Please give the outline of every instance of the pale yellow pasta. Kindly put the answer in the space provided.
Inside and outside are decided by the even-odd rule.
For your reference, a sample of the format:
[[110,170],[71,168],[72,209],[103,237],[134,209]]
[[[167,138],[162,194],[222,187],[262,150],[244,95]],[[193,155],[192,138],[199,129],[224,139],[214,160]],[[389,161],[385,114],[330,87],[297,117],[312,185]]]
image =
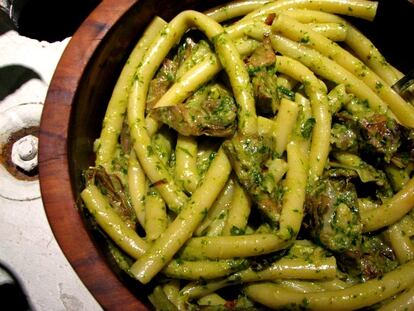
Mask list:
[[89,185],[82,191],[81,195],[86,207],[93,216],[97,222],[118,246],[133,258],[138,258],[144,254],[145,254],[149,247],[147,243],[132,229],[128,227],[109,205],[109,203],[106,198],[95,185]]
[[347,87],[347,91],[354,94],[363,100],[367,100],[370,107],[375,111],[381,112],[383,113],[387,111],[387,106],[378,95],[351,73],[333,61],[316,51],[306,47],[279,35],[276,34],[271,37],[273,47],[282,54],[298,60],[305,65],[315,73],[324,78],[334,82],[337,84],[345,84]]
[[169,301],[171,301],[179,311],[185,311],[187,308],[186,302],[183,296],[180,295],[180,283],[178,279],[172,279],[163,285],[163,290],[167,297]]
[[292,131],[296,122],[296,119],[299,111],[299,107],[296,103],[285,98],[282,98],[279,108],[278,113],[275,118],[274,126],[273,131],[273,136],[275,140],[275,151],[281,156],[285,150],[288,143],[291,137]]
[[229,210],[226,206],[226,209],[221,211],[221,212],[218,217],[214,218],[208,227],[204,234],[204,236],[211,237],[217,236],[221,236],[223,233],[224,228],[226,224],[229,212]]
[[414,260],[407,263],[386,274],[380,279],[374,279],[340,290],[306,293],[299,293],[282,287],[282,286],[272,283],[259,283],[245,286],[245,293],[252,299],[270,308],[282,308],[294,303],[310,309],[319,310],[353,310],[372,305],[396,294],[411,286],[414,282]]
[[412,209],[411,212],[399,221],[399,226],[400,228],[407,236],[412,237],[414,236],[414,220],[413,216],[414,214]]
[[347,35],[344,42],[352,49],[359,58],[389,85],[392,85],[400,79],[403,75],[391,65],[387,61],[384,57],[371,41],[356,28],[344,19],[338,16],[328,13],[310,10],[294,10],[283,12],[285,13],[301,22],[308,23],[312,22],[325,23],[339,23],[344,25],[347,29]]
[[145,212],[144,199],[146,191],[146,186],[147,182],[145,174],[141,166],[136,158],[134,151],[131,151],[128,162],[128,186],[131,199],[131,202],[138,220],[138,221],[143,228],[145,228]]
[[134,150],[140,163],[146,174],[167,204],[170,209],[178,213],[188,200],[187,196],[177,184],[162,161],[160,159],[154,151],[154,148],[151,143],[151,140],[146,130],[144,122],[145,101],[139,99],[139,93],[143,91],[137,79],[134,83],[129,99],[129,106],[128,113],[131,132],[131,136],[135,141]]
[[310,28],[314,31],[331,40],[336,42],[345,40],[347,36],[347,30],[346,26],[340,23],[309,23]]
[[286,191],[283,198],[282,209],[279,224],[280,229],[278,233],[279,236],[288,241],[296,238],[300,228],[304,214],[304,208],[308,171],[308,164],[306,155],[302,152],[300,144],[294,140],[287,145],[288,169],[286,179]]
[[390,241],[391,245],[396,256],[400,263],[404,263],[414,259],[414,245],[409,236],[404,230],[404,223],[409,216],[407,215],[397,223],[389,227],[386,232]]
[[373,72],[361,61],[332,41],[315,32],[308,26],[300,23],[289,17],[282,14],[277,16],[272,26],[274,31],[283,35],[290,39],[300,42],[302,42],[308,46],[313,48],[328,58],[333,60],[350,72],[354,73],[356,77],[362,81],[376,93],[390,108],[400,122],[407,126],[414,127],[414,108],[397,94],[395,91]]
[[255,271],[250,268],[234,274],[229,279],[239,280],[246,283],[250,282],[267,281],[275,281],[279,279],[293,279],[310,280],[331,279],[335,278],[337,272],[335,256],[310,261],[300,258],[283,258],[273,263],[268,267],[260,271]]
[[[334,281],[336,273],[336,262],[334,257],[330,257],[326,258],[318,259],[314,262],[310,262],[301,258],[283,258],[274,262],[268,267],[259,271],[256,271],[251,268],[237,272],[223,279],[219,279],[209,281],[205,284],[193,284],[191,283],[182,289],[182,295],[187,296],[190,298],[197,298],[231,285],[241,283],[249,283],[270,280],[274,282],[282,282],[291,279],[316,280],[332,279]],[[335,287],[334,283],[331,287]],[[339,283],[336,287],[340,287]],[[306,288],[310,288],[309,284]]]
[[312,118],[312,109],[309,100],[304,96],[299,93],[295,93],[295,102],[299,105],[300,109],[300,113],[298,119],[297,125],[296,126],[294,140],[298,142],[300,146],[302,154],[307,164],[309,159],[310,141],[309,137],[304,137],[302,133],[303,128],[308,121]]
[[229,236],[197,237],[191,238],[182,249],[179,256],[184,259],[195,260],[208,258],[209,259],[227,259],[237,257],[246,257],[267,254],[284,248],[288,246],[290,242],[285,240],[274,234],[250,234],[252,235]]
[[230,36],[223,32],[215,37],[213,41],[217,55],[218,54],[220,61],[228,76],[232,87],[234,96],[238,105],[238,127],[240,132],[245,135],[255,135],[257,132],[257,118],[255,106],[255,101],[253,95],[253,89],[251,84],[249,75],[242,59],[236,48],[232,48],[233,45]]
[[247,56],[251,54],[259,45],[260,47],[261,42],[258,41],[253,39],[243,37],[235,40],[234,39],[234,43],[237,50],[240,54],[242,56]]
[[213,294],[209,294],[202,297],[197,301],[198,305],[203,306],[213,306],[224,305],[227,301],[217,294],[215,293],[211,293]]
[[192,94],[192,92],[211,79],[223,68],[219,60],[215,54],[211,53],[205,56],[205,60],[201,61],[198,65],[193,67],[184,74],[179,80],[174,83],[156,104],[154,108],[157,108],[174,105],[175,103],[179,103],[183,101]]
[[240,1],[231,2],[226,5],[211,9],[205,13],[206,15],[212,18],[217,22],[221,22],[245,15],[267,3],[271,0],[244,0]]
[[103,123],[103,127],[98,142],[98,146],[96,152],[96,165],[100,165],[109,171],[112,171],[111,164],[116,143],[119,135],[121,131],[128,103],[128,96],[135,72],[138,65],[146,51],[147,47],[154,39],[154,37],[167,23],[157,16],[149,25],[139,41],[131,53],[119,77],[114,89],[108,105]]
[[358,198],[358,200],[359,212],[362,213],[371,209],[374,209],[379,207],[379,204],[370,200],[371,199],[365,198]]
[[[195,236],[201,236],[209,232],[210,232],[210,235],[217,235],[221,234],[221,230],[218,234],[212,234],[218,231],[218,229],[211,230],[211,227],[217,227],[217,219],[223,219],[227,217],[227,213],[233,197],[234,189],[234,182],[232,178],[230,178],[220,193],[213,205],[209,210],[205,218],[195,231]],[[224,226],[225,222],[220,225]]]
[[[337,279],[329,280],[325,281],[321,280],[315,281],[303,281],[292,279],[281,279],[273,281],[281,286],[290,290],[304,293],[311,292],[320,292],[328,290],[337,290],[346,288],[351,286],[353,284],[349,284]],[[206,283],[207,284],[190,283],[184,287],[181,291],[181,295],[186,297],[190,299],[202,297],[207,295],[232,284],[234,282],[238,283],[239,281],[235,274],[227,278],[223,278],[216,280],[212,280]]]
[[406,311],[414,309],[414,286],[410,286],[412,287],[408,289],[404,292],[398,295],[394,300],[378,309],[380,311]]
[[145,119],[145,127],[147,131],[149,137],[152,137],[159,129],[161,125],[161,122],[160,122],[149,115],[147,115]]
[[[256,18],[252,19],[242,20],[226,28],[226,31],[233,40],[237,40],[245,35],[249,35],[256,32],[257,30],[263,33],[270,33],[270,26],[269,26],[263,22],[263,19]],[[321,35],[329,38],[336,41],[340,41],[346,39],[347,30],[342,23],[322,23],[310,25],[313,30]],[[282,9],[277,11],[283,14],[289,14],[290,10],[287,11]]]
[[286,161],[284,159],[280,159],[278,158],[273,160],[272,161],[268,167],[269,171],[272,173],[273,179],[275,183],[279,183],[282,180],[286,173],[288,169],[288,165]]
[[186,136],[179,134],[177,138],[176,147],[176,157],[175,174],[178,182],[182,183],[182,187],[186,190],[191,193],[195,190],[197,186],[199,181],[199,177],[197,171],[196,163],[197,157],[197,143],[194,137],[190,136]]
[[312,132],[312,141],[309,158],[309,178],[312,183],[322,174],[329,153],[331,120],[331,116],[329,110],[327,96],[326,92],[314,74],[306,67],[299,62],[286,56],[284,57],[278,57],[276,62],[277,70],[288,75],[301,82],[305,85],[305,90],[309,97],[311,102],[312,114],[315,119],[315,125]]
[[132,265],[130,269],[130,273],[143,284],[147,283],[167,264],[190,237],[204,217],[228,179],[231,169],[229,161],[224,153],[221,149],[214,159],[205,177],[187,204],[180,213],[159,238],[150,247],[147,252]]
[[347,27],[349,23],[346,23],[344,19],[341,19],[338,15],[320,11],[316,10],[300,9],[293,9],[291,10],[284,10],[283,14],[295,19],[299,22],[307,24],[318,23],[337,23]]
[[150,191],[146,194],[145,199],[145,223],[146,239],[149,241],[153,241],[159,238],[166,229],[168,225],[168,218],[165,203],[158,193],[154,190]]
[[307,175],[306,169],[307,165],[305,158],[302,155],[299,145],[295,142],[290,142],[287,149],[288,161],[287,183],[289,187],[283,199],[283,205],[280,220],[280,230],[275,234],[257,234],[237,236],[229,236],[199,237],[190,239],[181,252],[180,256],[185,259],[200,259],[204,258],[215,259],[223,259],[237,257],[246,257],[267,254],[284,248],[290,244],[295,238],[301,225],[304,211],[303,210],[305,195]]
[[290,90],[297,84],[297,81],[291,77],[287,75],[283,74],[279,74],[277,78],[277,85],[280,86],[284,87]]
[[236,181],[234,184],[233,196],[229,208],[228,215],[226,219],[225,225],[222,231],[222,235],[232,235],[235,230],[239,233],[244,233],[245,229],[246,228],[251,207],[251,200],[246,190]]
[[172,142],[173,137],[169,131],[163,130],[165,131],[160,131],[154,134],[151,138],[151,142],[153,150],[158,156],[161,162],[168,168],[169,166],[169,161],[174,149],[173,140]]
[[350,96],[346,93],[346,86],[343,84],[339,84],[331,90],[328,94],[328,100],[330,108],[330,110],[332,114],[337,112],[338,111],[350,100]]
[[225,278],[220,278],[216,280],[213,280],[203,285],[201,285],[195,282],[192,282],[188,284],[181,289],[180,294],[188,299],[197,299],[215,292],[215,291],[224,287],[225,287],[228,282],[229,281]]
[[345,41],[360,58],[364,60],[372,70],[378,74],[388,85],[392,85],[399,80],[401,76],[395,72],[390,64],[386,60],[384,57],[369,39],[368,39],[358,30],[352,26],[348,26],[348,32],[347,37]]
[[178,259],[180,260],[172,260],[162,271],[162,273],[169,277],[187,280],[195,280],[204,279],[202,280],[214,279],[226,276],[233,272],[241,269],[247,263],[245,259],[234,259],[211,261],[212,260],[196,261],[189,261]]
[[258,118],[258,134],[262,136],[266,136],[271,137],[273,134],[274,124],[274,120],[260,116]]
[[351,286],[352,284],[347,283],[339,279],[310,281],[312,280],[303,281],[301,280],[292,280],[286,279],[288,280],[280,280],[276,283],[288,289],[295,291],[303,293],[316,292],[320,292],[332,290],[338,290],[346,288]]
[[[196,64],[178,79],[156,103],[155,108],[170,106],[175,105],[183,101],[197,89],[208,81],[223,69],[223,66],[215,53],[208,53],[200,62]],[[235,42],[235,47],[240,54],[245,55],[250,53],[256,48],[255,40],[239,40]]]
[[376,209],[372,209],[365,211],[361,214],[361,220],[365,232],[375,231],[386,226],[391,225],[398,221],[414,207],[414,179],[411,179],[401,190],[390,199],[382,205]]
[[282,9],[291,9],[295,8],[300,9],[317,10],[339,14],[353,16],[369,20],[373,20],[376,14],[378,3],[373,1],[357,0],[340,0],[342,1],[334,0],[282,0],[278,1],[275,1],[265,5],[258,9],[246,15],[243,20],[266,16],[271,13],[274,13]]

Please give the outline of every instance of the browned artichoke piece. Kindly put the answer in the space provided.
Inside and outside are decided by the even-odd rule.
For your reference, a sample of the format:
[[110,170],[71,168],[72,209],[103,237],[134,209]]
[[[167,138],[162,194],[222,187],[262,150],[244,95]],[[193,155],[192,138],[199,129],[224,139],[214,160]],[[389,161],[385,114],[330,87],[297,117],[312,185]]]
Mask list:
[[277,80],[275,67],[276,55],[272,47],[268,38],[265,38],[262,45],[255,49],[255,50],[250,57],[246,59],[246,64],[251,77],[257,110],[261,113],[274,115],[279,107],[279,98]]
[[132,148],[132,144],[130,135],[130,131],[129,126],[127,120],[127,118],[125,118],[122,126],[121,133],[120,132],[119,140],[122,152],[125,154],[129,154]]
[[203,135],[219,137],[224,137],[231,136],[234,132],[236,128],[236,123],[237,109],[235,101],[230,92],[221,85],[217,83],[210,83],[197,91],[183,103],[172,106],[156,108],[151,110],[151,115],[169,126],[184,135],[198,136]]
[[274,178],[265,164],[274,157],[271,146],[272,142],[269,138],[265,138],[261,136],[249,136],[235,135],[232,139],[227,140],[223,143],[223,147],[241,184],[248,192],[257,206],[273,223],[277,223],[280,214],[281,206],[281,201],[282,187],[274,182]]
[[263,44],[258,46],[253,52],[249,58],[247,58],[246,63],[249,68],[254,68],[272,66],[275,64],[276,59],[276,55],[271,45],[270,39],[266,36],[263,41]]
[[338,123],[334,123],[332,127],[331,134],[331,140],[330,142],[333,147],[339,150],[343,151],[356,152],[358,149],[358,133],[352,127],[342,124]]
[[[175,81],[179,72],[182,72],[190,68],[182,68],[186,61],[192,57],[200,53],[195,53],[194,50],[201,50],[197,49],[197,45],[191,38],[187,37],[182,44],[178,47],[178,51],[176,55],[169,58],[165,58],[162,64],[158,70],[155,76],[151,81],[149,87],[146,106],[147,107],[147,111],[153,107],[158,101],[167,91]],[[202,42],[201,46],[205,47],[205,44]],[[187,64],[185,67],[189,67]]]
[[267,70],[262,70],[255,73],[252,79],[252,82],[256,104],[256,106],[259,112],[265,115],[273,115],[277,112],[279,105],[279,97],[278,92],[277,77],[275,73],[271,71]]
[[373,111],[367,106],[366,102],[356,99],[352,99],[346,106],[346,111],[339,112],[336,116],[341,123],[345,125],[348,129],[352,129],[358,136],[358,149],[366,152],[383,155],[386,162],[389,162],[400,146],[401,142],[401,126],[393,119],[384,114],[381,114]]
[[83,175],[85,180],[87,184],[91,183],[97,186],[101,191],[108,199],[111,206],[117,214],[118,214],[128,227],[135,229],[136,223],[136,217],[135,212],[130,201],[126,190],[118,176],[114,174],[107,173],[103,167],[91,167],[84,171]]
[[362,226],[360,222],[356,191],[354,185],[346,179],[333,179],[323,178],[310,192],[307,197],[306,204],[306,209],[310,218],[309,227],[312,237],[321,244],[334,253],[340,268],[351,275],[366,280],[380,276],[393,269],[398,265],[392,250],[380,236],[366,236],[362,234]]
[[363,236],[362,242],[360,248],[357,250],[349,250],[337,255],[339,267],[355,277],[359,277],[364,281],[378,277],[379,277],[396,268],[398,265],[393,249],[387,244],[386,240],[380,235],[375,236]]
[[394,120],[384,115],[378,114],[373,114],[359,120],[359,125],[361,126],[362,132],[368,143],[376,152],[384,154],[387,162],[388,162],[397,150],[400,144],[400,132],[398,123]]
[[154,79],[151,80],[149,87],[146,106],[147,106],[147,110],[152,108],[158,101],[167,91],[172,84],[173,84],[178,67],[178,60],[171,60],[166,58]]
[[310,230],[313,237],[328,249],[335,252],[342,252],[350,250],[358,250],[361,244],[362,232],[362,226],[360,221],[356,190],[353,184],[347,180],[341,179],[338,180],[323,178],[313,188],[308,195],[305,204],[307,212],[310,217]]

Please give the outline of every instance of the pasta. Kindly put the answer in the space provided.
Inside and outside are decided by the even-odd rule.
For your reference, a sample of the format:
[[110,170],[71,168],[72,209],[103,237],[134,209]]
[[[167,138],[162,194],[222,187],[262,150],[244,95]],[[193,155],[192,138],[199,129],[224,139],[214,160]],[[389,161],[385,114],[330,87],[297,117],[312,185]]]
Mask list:
[[[405,289],[413,283],[413,261],[398,268],[386,275],[380,280],[372,280],[338,291],[331,291],[301,294],[287,290],[275,284],[269,283],[255,284],[247,286],[247,295],[252,296],[263,301],[265,305],[276,308],[284,305],[284,303],[301,305],[304,307],[319,310],[329,310],[333,308],[336,310],[349,310],[356,309],[371,305]],[[273,299],[276,295],[280,299]]]
[[229,306],[242,310],[275,309],[353,310],[368,307],[384,310],[401,310],[414,304],[414,157],[414,108],[390,87],[403,74],[386,61],[375,46],[343,16],[373,20],[379,3],[365,0],[244,0],[228,4],[205,12],[183,11],[167,23],[157,16],[149,25],[124,66],[109,101],[100,136],[95,142],[96,162],[84,172],[85,187],[81,193],[84,215],[105,238],[116,262],[133,279],[149,287],[149,299],[156,310],[221,310]]

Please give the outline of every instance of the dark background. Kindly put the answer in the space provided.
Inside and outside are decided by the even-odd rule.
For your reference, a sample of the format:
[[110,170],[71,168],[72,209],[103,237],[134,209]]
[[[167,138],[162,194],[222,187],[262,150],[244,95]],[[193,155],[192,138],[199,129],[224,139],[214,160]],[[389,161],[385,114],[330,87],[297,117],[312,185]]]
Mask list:
[[389,62],[398,69],[406,73],[414,68],[414,4],[406,0],[379,0],[377,14],[373,22],[356,19],[349,20],[366,35],[367,35]]
[[[21,35],[40,40],[44,40],[49,42],[60,41],[72,35],[83,21],[94,8],[98,5],[101,0],[13,0],[13,9],[11,13],[13,15],[15,26]],[[373,42],[385,56],[388,61],[396,67],[404,72],[408,71],[414,67],[414,5],[407,0],[379,0],[379,5],[376,18],[373,22],[350,18],[350,21],[363,31]]]

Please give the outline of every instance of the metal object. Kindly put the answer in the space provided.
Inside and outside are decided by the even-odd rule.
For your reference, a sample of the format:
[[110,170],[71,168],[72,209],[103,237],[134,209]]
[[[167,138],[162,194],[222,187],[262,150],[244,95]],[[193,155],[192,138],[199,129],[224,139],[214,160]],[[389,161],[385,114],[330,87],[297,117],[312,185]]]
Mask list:
[[11,157],[14,164],[25,171],[29,172],[36,168],[38,164],[38,138],[32,135],[28,135],[16,141],[13,145]]
[[397,93],[402,94],[411,86],[414,85],[414,70],[412,70],[406,75],[394,84],[392,87]]
[[[3,147],[7,143],[14,133],[26,128],[39,126],[43,105],[40,103],[26,103],[13,106],[4,111],[0,111],[0,151]],[[0,165],[0,180],[5,181],[0,188],[0,196],[7,199],[17,201],[28,201],[40,198],[40,193],[39,184],[37,178],[33,180],[26,180],[18,179],[9,172],[4,165]],[[24,137],[16,141],[12,148],[11,155],[13,163],[27,172],[32,171],[37,165],[37,138],[30,134],[28,138]]]

